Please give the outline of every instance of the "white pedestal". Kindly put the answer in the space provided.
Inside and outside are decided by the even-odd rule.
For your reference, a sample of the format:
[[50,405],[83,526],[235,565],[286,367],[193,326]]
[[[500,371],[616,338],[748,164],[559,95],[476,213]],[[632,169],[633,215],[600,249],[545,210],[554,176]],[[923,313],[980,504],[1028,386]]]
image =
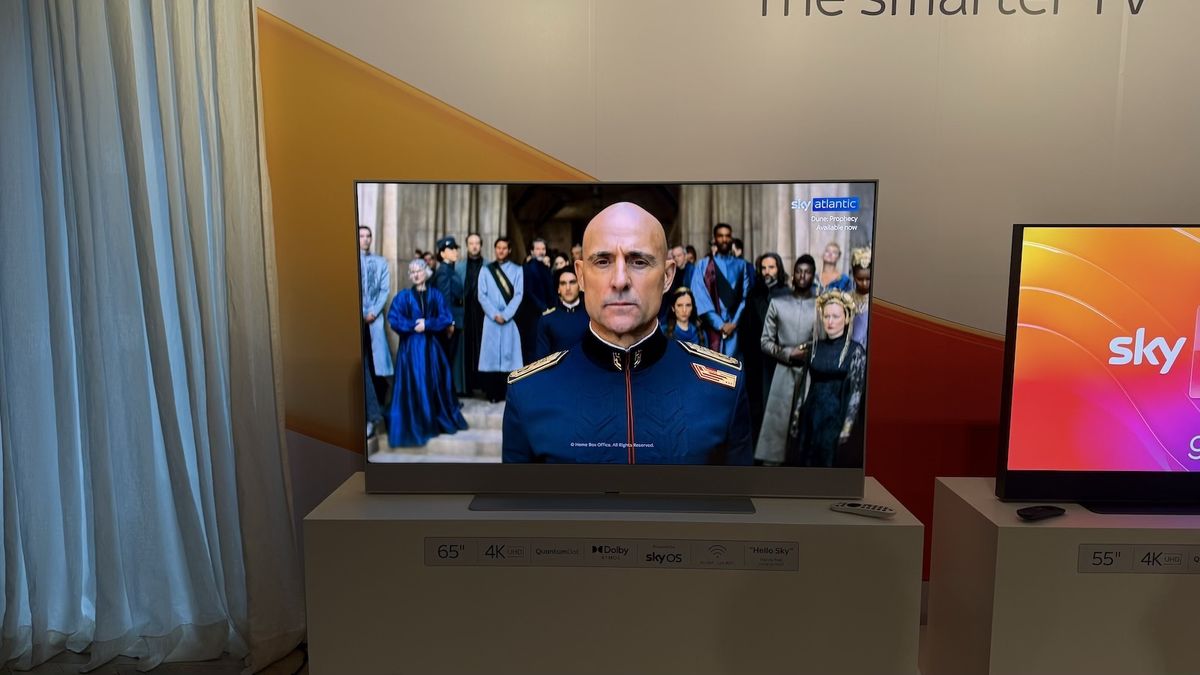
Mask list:
[[1070,503],[1066,515],[1032,523],[1021,522],[1014,511],[1029,504],[1002,503],[994,497],[993,478],[939,478],[936,484],[927,630],[929,675],[1105,675],[1174,675],[1200,672],[1200,545],[1200,516],[1099,515]]
[[[916,675],[921,587],[922,525],[873,479],[866,481],[865,501],[893,506],[899,514],[889,522],[829,511],[829,500],[756,499],[754,515],[555,512],[471,512],[467,495],[366,495],[361,472],[352,477],[304,520],[310,674],[441,673],[604,674],[670,673],[705,674],[836,673]],[[514,559],[494,560],[485,555],[499,542]]]

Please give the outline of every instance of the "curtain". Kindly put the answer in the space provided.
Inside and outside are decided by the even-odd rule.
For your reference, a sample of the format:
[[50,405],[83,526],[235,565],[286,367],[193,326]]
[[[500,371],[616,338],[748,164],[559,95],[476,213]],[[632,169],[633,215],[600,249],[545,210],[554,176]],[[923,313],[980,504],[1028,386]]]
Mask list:
[[[416,249],[427,251],[433,249],[437,240],[445,235],[454,235],[465,256],[465,240],[468,232],[477,232],[482,236],[484,256],[490,258],[494,239],[506,232],[508,217],[507,188],[503,185],[453,185],[374,183],[359,183],[358,224],[373,229],[373,251],[393,262],[398,261],[406,264],[414,255]],[[392,277],[396,277],[396,269],[391,269]]]
[[[473,232],[481,234],[483,256],[490,260],[493,256],[493,243],[496,237],[507,233],[508,215],[507,187],[503,185],[360,183],[358,187],[358,225],[370,228],[373,233],[372,252],[385,257],[389,266],[392,297],[400,290],[411,285],[407,273],[408,262],[412,260],[416,250],[431,251],[442,236],[453,235],[460,247],[460,255],[465,259],[467,234]],[[388,330],[388,337],[393,353],[397,346],[398,336]]]
[[142,671],[166,661],[209,659],[226,652],[246,658],[247,673],[258,670],[290,651],[304,637],[302,582],[289,505],[280,410],[270,222],[265,212],[254,64],[253,9],[251,2],[139,0],[112,3],[19,0],[0,3],[0,385],[0,580],[0,660],[26,670],[65,649],[90,652],[89,671],[118,655],[137,657]]
[[[681,187],[679,224],[671,234],[671,243],[694,245],[700,258],[707,255],[714,224],[722,222],[732,225],[734,237],[744,239],[746,259],[752,261],[765,252],[779,253],[790,276],[795,259],[806,252],[814,256],[820,269],[821,255],[827,243],[836,242],[843,252],[838,264],[842,272],[849,273],[851,260],[848,253],[852,248],[869,245],[874,229],[873,187],[863,184],[834,183],[830,184],[773,184],[687,185]],[[792,201],[810,201],[813,197],[850,195],[858,192],[863,206],[858,214],[860,227],[855,230],[817,230],[810,221],[811,212],[791,208]]]

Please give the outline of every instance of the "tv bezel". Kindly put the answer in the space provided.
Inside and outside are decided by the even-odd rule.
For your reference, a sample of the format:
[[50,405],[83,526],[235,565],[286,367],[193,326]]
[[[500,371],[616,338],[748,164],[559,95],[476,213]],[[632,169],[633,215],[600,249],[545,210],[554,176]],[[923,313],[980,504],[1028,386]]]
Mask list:
[[[367,493],[515,494],[575,494],[696,495],[746,497],[861,499],[864,493],[868,430],[863,428],[862,466],[856,468],[672,465],[547,464],[370,462],[365,434],[362,441]],[[879,179],[708,181],[476,181],[383,179],[354,181],[355,224],[358,224],[358,190],[360,184],[459,185],[786,185],[815,184],[871,184],[874,190],[873,215],[871,235],[873,279],[878,257],[875,252],[878,232]],[[864,382],[863,419],[866,427],[872,328],[867,324],[868,374]],[[873,285],[868,307],[874,302],[875,292]]]
[[1005,353],[999,436],[998,466],[996,476],[996,496],[1003,501],[1042,501],[1144,504],[1200,504],[1200,472],[1078,471],[1012,470],[1007,467],[1011,422],[1016,340],[1023,242],[1026,228],[1100,229],[1148,229],[1193,228],[1197,225],[1153,224],[1015,224],[1013,228],[1013,245],[1010,272],[1005,342]]

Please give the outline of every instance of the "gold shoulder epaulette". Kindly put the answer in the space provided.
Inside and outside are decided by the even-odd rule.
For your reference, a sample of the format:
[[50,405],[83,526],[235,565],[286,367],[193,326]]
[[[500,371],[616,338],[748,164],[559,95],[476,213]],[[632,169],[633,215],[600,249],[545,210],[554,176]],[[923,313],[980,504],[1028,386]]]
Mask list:
[[550,307],[543,312],[542,316],[544,316],[550,314],[555,311],[558,307]]
[[517,370],[510,373],[507,379],[507,383],[511,385],[519,380],[534,374],[553,367],[559,363],[568,352],[566,349],[552,354],[527,365]]
[[728,356],[707,348],[690,342],[678,341],[681,346],[691,354],[695,356],[708,359],[740,371],[741,369],[741,363],[738,359]]
[[701,380],[721,385],[732,389],[736,388],[738,376],[737,375],[696,363],[691,363],[692,367],[695,373]]

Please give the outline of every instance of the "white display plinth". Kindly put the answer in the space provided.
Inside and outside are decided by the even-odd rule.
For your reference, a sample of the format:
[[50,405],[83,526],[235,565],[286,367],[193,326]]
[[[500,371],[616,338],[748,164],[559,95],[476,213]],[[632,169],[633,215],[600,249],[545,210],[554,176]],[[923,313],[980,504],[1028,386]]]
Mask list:
[[1195,639],[1200,612],[1200,516],[1138,515],[1100,515],[1073,504],[1063,504],[1066,515],[1030,523],[1019,520],[1015,510],[1031,504],[1003,503],[995,498],[993,478],[939,478],[936,485],[927,626],[927,675],[1107,675],[1174,675],[1200,672],[1200,640]]
[[[866,480],[865,501],[892,506],[899,514],[889,522],[829,511],[830,500],[756,499],[753,515],[585,512],[471,512],[469,495],[367,495],[358,473],[306,517],[304,525],[310,671],[313,675],[421,673],[613,674],[662,673],[708,674],[836,673],[916,675],[917,669],[923,526],[873,479]],[[447,565],[435,556],[458,550],[482,560],[497,542],[508,542],[505,551],[525,557],[512,564]],[[631,547],[637,555],[609,567],[586,556]],[[647,568],[645,564],[707,564],[708,569]],[[756,570],[720,568],[723,561],[767,566]],[[771,569],[770,551],[778,545],[785,567]],[[440,547],[477,538],[479,545],[471,550]],[[693,542],[673,558],[668,551],[680,542]],[[551,558],[560,553],[583,555],[561,563]],[[663,540],[667,555],[652,554]],[[555,546],[554,542],[575,541],[582,546]]]

